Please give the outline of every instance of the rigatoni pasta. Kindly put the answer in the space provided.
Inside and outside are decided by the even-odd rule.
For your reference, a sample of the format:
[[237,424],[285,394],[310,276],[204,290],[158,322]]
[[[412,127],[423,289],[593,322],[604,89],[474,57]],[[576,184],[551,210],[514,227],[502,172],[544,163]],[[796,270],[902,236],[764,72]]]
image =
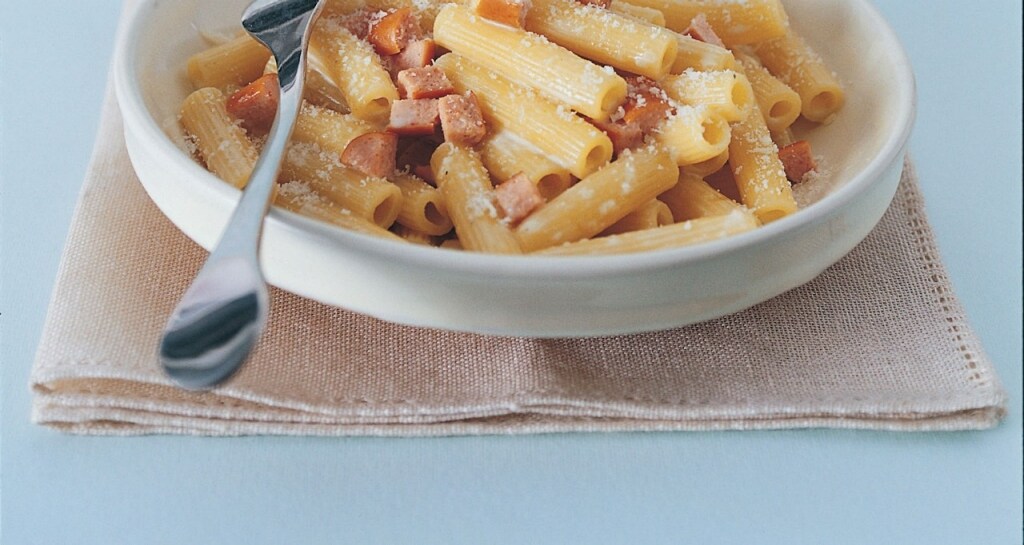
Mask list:
[[664,28],[666,21],[663,13],[657,9],[649,8],[624,2],[613,2],[608,8],[613,12],[632,17]]
[[[310,104],[342,113],[350,113],[346,100],[340,89],[326,74],[326,66],[317,54],[308,54],[304,94],[304,100]],[[275,58],[270,58],[264,69],[264,74],[277,74],[277,66]]]
[[558,165],[545,154],[528,141],[509,131],[495,130],[480,146],[481,157],[490,174],[500,180],[506,180],[521,172],[534,182],[542,196],[549,200],[560,194],[572,185],[572,176],[568,169]]
[[301,109],[296,121],[292,136],[292,142],[302,142],[316,145],[322,150],[341,155],[350,142],[358,136],[383,128],[382,125],[376,124],[357,117],[353,114],[342,114],[330,109],[319,107],[306,102]]
[[817,54],[810,48],[802,38],[789,30],[784,36],[757,44],[756,49],[757,55],[768,70],[800,95],[802,105],[801,112],[803,116],[814,122],[827,123],[833,115],[841,109],[845,102],[845,94],[839,82]]
[[554,42],[583,57],[632,73],[658,79],[663,78],[674,64],[678,45],[674,33],[665,28],[613,12],[594,5],[583,5],[573,0],[531,0],[532,6],[526,18],[526,29],[545,36]]
[[287,210],[350,230],[399,242],[401,238],[389,231],[372,222],[352,214],[347,210],[338,206],[313,190],[307,185],[300,182],[286,182],[279,185],[275,195],[274,204]]
[[400,190],[403,197],[397,218],[398,223],[410,229],[432,236],[441,236],[451,231],[453,224],[448,214],[446,201],[438,189],[410,173],[397,173],[391,180]]
[[434,64],[444,71],[460,93],[472,90],[483,99],[482,110],[489,124],[495,129],[505,129],[534,144],[552,160],[564,167],[577,177],[583,177],[596,170],[611,158],[613,146],[608,136],[572,113],[565,107],[551,102],[526,89],[517,86],[508,80],[469,60],[452,53],[437,59]]
[[729,146],[732,131],[726,119],[718,115],[706,107],[698,108],[686,105],[679,105],[674,113],[664,120],[654,135],[655,140],[671,153],[678,166],[691,165],[710,160],[723,153]]
[[257,148],[248,138],[245,132],[230,115],[226,109],[226,97],[219,89],[208,87],[195,91],[186,98],[183,104],[180,117],[183,128],[187,131],[208,168],[221,179],[238,188],[244,187],[255,166],[258,156]]
[[371,120],[386,120],[392,101],[399,99],[396,87],[371,46],[341,25],[328,20],[316,24],[315,29],[311,36],[309,47],[313,54],[322,57],[326,72],[341,91],[349,108],[356,116]]
[[261,75],[271,54],[263,45],[248,35],[240,35],[239,37],[196,54],[189,59],[187,67],[188,76],[193,86],[197,89],[208,87],[221,88],[240,87],[252,81]]
[[286,152],[281,171],[281,179],[288,181],[305,181],[319,193],[358,216],[386,228],[393,224],[399,213],[402,200],[401,189],[384,179],[371,177],[338,163],[332,156],[313,145],[293,143]]
[[576,241],[596,235],[676,183],[678,170],[670,154],[659,147],[652,147],[626,154],[581,181],[542,207],[518,226],[516,233],[524,250],[533,251],[559,244]]
[[790,184],[786,177],[783,165],[778,156],[778,149],[772,139],[758,106],[753,105],[754,113],[743,122],[735,124],[733,130],[733,137],[729,144],[730,164],[743,203],[754,212],[762,223],[769,223],[797,211],[797,205],[792,193]]
[[[442,9],[435,20],[434,37],[438,44],[467,59],[499,74],[514,84],[534,90],[550,100],[595,119],[606,119],[625,98],[627,93],[626,82],[612,70],[605,69],[548,40],[545,36],[490,22],[474,15],[466,8],[452,4]],[[519,55],[508,55],[511,50],[519,51]]]
[[628,0],[628,3],[656,9],[664,13],[668,28],[681,32],[688,28],[694,18],[700,14],[704,15],[718,34],[728,46],[753,43],[775,38],[784,34],[788,25],[788,18],[780,0]]
[[446,143],[441,145],[434,153],[431,159],[431,166],[439,187],[450,207],[451,218],[462,245],[466,250],[485,252],[511,254],[521,253],[521,247],[511,230],[501,222],[494,201],[493,190],[488,173],[474,151]]
[[[585,255],[647,251],[699,243],[747,231],[797,211],[790,187],[817,165],[799,129],[789,130],[798,114],[813,122],[830,122],[845,100],[837,79],[790,26],[780,0],[614,0],[610,3],[573,0],[327,0],[322,17],[313,25],[305,99],[282,168],[275,205],[344,228],[409,244],[500,254]],[[244,35],[194,55],[187,70],[196,89],[182,104],[180,119],[194,157],[227,183],[243,188],[256,161],[275,96],[267,90],[277,68],[264,47]]]
[[670,208],[663,201],[656,199],[651,199],[603,231],[600,236],[605,236],[660,227],[674,223],[674,217]]
[[719,155],[697,163],[681,166],[681,172],[688,173],[700,177],[711,175],[719,171],[729,163],[729,151],[727,146]]
[[744,53],[738,53],[737,57],[751,85],[754,95],[770,132],[775,133],[785,130],[797,120],[801,113],[802,104],[800,95],[765,69],[757,59]]
[[658,196],[658,200],[662,202],[668,207],[676,222],[680,222],[693,219],[724,215],[737,211],[743,211],[744,207],[718,192],[701,177],[683,172],[676,185]]
[[708,109],[712,115],[716,115],[731,123],[744,119],[754,98],[754,93],[746,76],[730,70],[700,71],[687,70],[680,74],[667,77],[661,82],[661,86],[669,96],[682,104],[693,106],[702,106]]
[[546,255],[591,255],[632,253],[684,246],[716,240],[751,230],[760,225],[750,213],[743,211],[721,216],[707,217],[644,230],[584,240],[545,249],[539,253]]
[[677,48],[677,54],[671,70],[672,74],[679,74],[687,69],[702,70],[720,70],[734,68],[736,61],[734,55],[730,50],[714,44],[703,42],[682,34],[676,34]]

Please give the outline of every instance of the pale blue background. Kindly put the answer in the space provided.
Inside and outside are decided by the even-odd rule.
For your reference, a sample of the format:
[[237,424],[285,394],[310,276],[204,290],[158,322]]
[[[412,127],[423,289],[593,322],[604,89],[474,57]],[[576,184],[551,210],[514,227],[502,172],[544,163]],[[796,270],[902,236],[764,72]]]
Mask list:
[[2,535],[4,544],[237,543],[846,543],[997,544],[1021,542],[1021,5],[1018,0],[944,1],[879,0],[879,4],[905,42],[919,77],[921,112],[912,142],[930,215],[956,290],[1011,394],[1011,415],[997,430],[979,433],[907,434],[815,430],[809,431],[583,435],[433,439],[190,438],[186,437],[90,438],[67,436],[29,425],[28,375],[70,219],[94,137],[120,0],[0,1],[0,36],[2,56],[2,317]]

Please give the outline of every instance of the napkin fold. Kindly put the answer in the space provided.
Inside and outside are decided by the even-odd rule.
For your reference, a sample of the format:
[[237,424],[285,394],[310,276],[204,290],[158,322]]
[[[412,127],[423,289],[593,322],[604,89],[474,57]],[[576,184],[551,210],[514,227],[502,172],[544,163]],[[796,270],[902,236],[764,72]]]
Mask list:
[[161,372],[155,356],[157,339],[169,313],[205,258],[206,252],[180,233],[155,207],[136,178],[125,149],[120,113],[109,90],[94,154],[71,228],[32,375],[34,421],[63,431],[87,434],[197,434],[422,435],[825,427],[901,430],[951,430],[991,428],[1005,415],[1006,396],[949,283],[926,218],[914,168],[908,164],[894,202],[877,228],[849,255],[808,284],[736,315],[664,332],[602,338],[545,340],[475,335],[395,325],[273,289],[269,328],[250,362],[227,384],[213,392],[195,393],[176,389]]

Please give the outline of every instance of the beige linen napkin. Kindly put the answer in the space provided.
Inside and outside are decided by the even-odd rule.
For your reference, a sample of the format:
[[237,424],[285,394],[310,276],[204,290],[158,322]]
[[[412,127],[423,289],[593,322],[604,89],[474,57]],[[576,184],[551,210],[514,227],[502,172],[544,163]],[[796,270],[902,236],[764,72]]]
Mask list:
[[909,164],[892,207],[874,232],[848,256],[811,283],[741,313],[707,323],[664,332],[582,340],[543,340],[481,336],[394,325],[275,290],[268,333],[250,363],[228,384],[212,393],[186,393],[171,386],[156,364],[155,344],[168,314],[204,259],[205,252],[183,235],[154,207],[135,177],[125,150],[119,111],[108,93],[96,150],[75,215],[32,376],[35,421],[64,431],[93,434],[183,433],[217,435],[253,434],[398,435],[830,427],[902,430],[949,430],[993,427],[1005,413],[1005,393],[951,290],[926,219],[913,168]]

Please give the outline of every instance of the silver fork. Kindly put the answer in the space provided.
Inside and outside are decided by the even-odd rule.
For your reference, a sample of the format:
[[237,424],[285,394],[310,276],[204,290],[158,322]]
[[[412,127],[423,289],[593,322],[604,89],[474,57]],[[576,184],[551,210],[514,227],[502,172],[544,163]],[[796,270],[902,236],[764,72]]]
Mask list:
[[265,328],[269,307],[268,291],[259,265],[258,254],[263,219],[268,209],[285,149],[301,105],[307,48],[312,21],[320,9],[320,0],[254,0],[243,14],[242,25],[250,34],[269,48],[276,59],[281,90],[278,110],[266,144],[234,212],[217,245],[173,312],[164,330],[159,347],[159,358],[167,374],[182,387],[189,389],[208,389],[228,379],[247,358]]

